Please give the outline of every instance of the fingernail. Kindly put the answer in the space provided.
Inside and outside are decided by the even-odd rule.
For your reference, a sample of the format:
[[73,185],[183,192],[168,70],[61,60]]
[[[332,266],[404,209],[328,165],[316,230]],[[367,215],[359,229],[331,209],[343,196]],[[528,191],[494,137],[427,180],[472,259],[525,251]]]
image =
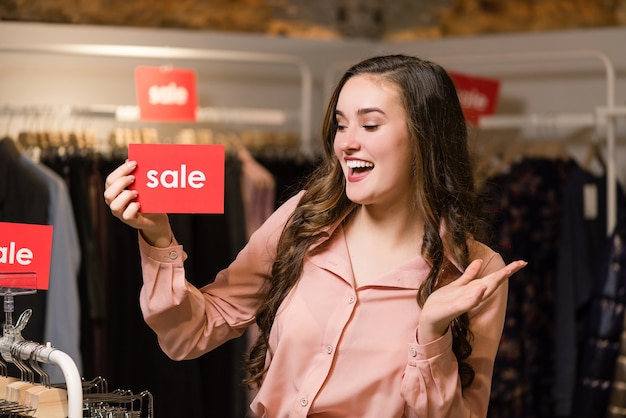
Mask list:
[[137,162],[135,161],[128,161],[126,165],[127,165],[128,168],[135,168],[137,164]]
[[135,181],[135,176],[133,175],[129,175],[128,177],[132,183],[133,182]]

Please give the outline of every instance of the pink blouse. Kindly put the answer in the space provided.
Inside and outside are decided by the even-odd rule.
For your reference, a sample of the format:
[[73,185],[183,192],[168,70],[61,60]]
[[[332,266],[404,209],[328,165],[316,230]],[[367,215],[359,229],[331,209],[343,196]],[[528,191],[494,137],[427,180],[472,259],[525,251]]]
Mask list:
[[[270,336],[269,371],[250,408],[260,417],[357,417],[361,418],[402,417],[485,417],[487,413],[494,360],[503,328],[507,297],[506,283],[487,301],[469,313],[474,339],[469,361],[476,373],[473,384],[462,392],[458,375],[457,361],[452,351],[452,336],[450,331],[437,340],[424,345],[417,344],[416,333],[420,309],[416,301],[416,291],[430,269],[420,256],[379,277],[377,283],[355,288],[343,228],[339,225],[332,229],[322,251],[313,252],[307,257],[300,280],[279,308]],[[139,298],[146,323],[156,332],[163,351],[173,359],[181,360],[198,357],[228,340],[241,336],[254,321],[255,312],[264,297],[265,287],[281,230],[298,201],[298,195],[279,208],[252,236],[248,244],[228,268],[220,272],[214,282],[198,290],[185,280],[183,247],[178,244],[166,249],[152,247],[140,238],[144,284]],[[483,258],[481,277],[505,266],[502,258],[482,243],[471,241],[471,259]]]

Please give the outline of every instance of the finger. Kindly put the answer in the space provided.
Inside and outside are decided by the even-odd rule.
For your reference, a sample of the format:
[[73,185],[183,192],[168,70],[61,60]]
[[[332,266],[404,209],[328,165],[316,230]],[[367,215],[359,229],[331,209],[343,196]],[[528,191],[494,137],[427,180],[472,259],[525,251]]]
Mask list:
[[127,222],[129,222],[138,218],[138,215],[140,206],[138,202],[130,202],[126,207],[124,211],[122,212],[121,219]]
[[117,168],[108,175],[105,181],[105,187],[109,187],[114,181],[120,177],[128,175],[136,169],[137,163],[136,161],[132,161],[126,160],[126,162],[117,167]]
[[480,271],[482,267],[483,263],[483,259],[478,259],[471,262],[460,277],[452,283],[456,283],[458,285],[463,285],[468,283],[475,279]]
[[510,277],[515,273],[525,267],[528,263],[522,260],[518,260],[510,263],[501,269],[479,280],[481,282],[487,286],[487,290],[485,293],[484,298],[488,297],[495,292],[496,289]]
[[132,175],[128,175],[119,178],[112,183],[110,187],[105,190],[103,194],[104,198],[106,204],[110,206],[119,196],[124,194],[124,192],[129,190],[128,187],[132,185],[136,178]]
[[505,278],[509,277],[515,273],[520,270],[528,264],[526,261],[521,260],[517,260],[506,265],[502,268],[486,276],[482,277],[477,280],[484,281],[499,281]]
[[105,188],[109,188],[118,178],[129,175],[136,169],[137,163],[136,161],[128,161],[128,159],[125,163],[120,165],[113,171],[108,175],[105,181]]
[[132,201],[137,198],[137,191],[133,190],[124,189],[111,201],[109,205],[112,213],[116,216],[121,218],[123,214]]
[[507,265],[502,269],[504,274],[508,277],[512,276],[515,273],[525,267],[528,263],[525,261],[521,260],[517,260],[517,261],[512,262]]
[[523,260],[519,260],[511,263],[505,267],[506,270],[508,274],[508,277],[510,277],[528,265],[528,262],[527,262]]

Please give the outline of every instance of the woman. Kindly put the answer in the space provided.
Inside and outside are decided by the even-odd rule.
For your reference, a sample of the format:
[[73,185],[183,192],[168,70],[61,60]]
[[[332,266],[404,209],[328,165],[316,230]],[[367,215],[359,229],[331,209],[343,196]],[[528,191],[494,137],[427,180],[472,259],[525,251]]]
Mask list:
[[256,321],[261,333],[247,360],[248,384],[260,388],[250,408],[260,417],[482,417],[486,417],[493,364],[504,322],[508,277],[526,265],[520,260],[505,266],[501,257],[477,239],[480,226],[467,147],[466,125],[453,83],[440,66],[414,57],[394,55],[370,58],[349,69],[338,84],[328,106],[323,129],[325,158],[304,189],[285,203],[254,234],[234,262],[209,285],[198,290],[185,281],[182,246],[176,242],[165,214],[141,214],[135,191],[128,190],[136,164],[128,161],[108,176],[104,196],[114,215],[138,230],[144,280],[140,300],[146,323],[157,333],[162,349],[173,359],[194,358],[241,334]]

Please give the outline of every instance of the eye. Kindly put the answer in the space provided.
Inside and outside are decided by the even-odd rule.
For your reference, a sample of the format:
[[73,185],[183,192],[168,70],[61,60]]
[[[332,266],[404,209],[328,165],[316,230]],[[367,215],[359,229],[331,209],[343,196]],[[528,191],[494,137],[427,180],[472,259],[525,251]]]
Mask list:
[[336,131],[341,132],[346,130],[347,128],[347,121],[342,117],[336,117],[334,121],[334,126],[336,130]]
[[378,129],[379,125],[374,124],[371,124],[367,125],[363,125],[363,128],[367,131],[374,131]]

